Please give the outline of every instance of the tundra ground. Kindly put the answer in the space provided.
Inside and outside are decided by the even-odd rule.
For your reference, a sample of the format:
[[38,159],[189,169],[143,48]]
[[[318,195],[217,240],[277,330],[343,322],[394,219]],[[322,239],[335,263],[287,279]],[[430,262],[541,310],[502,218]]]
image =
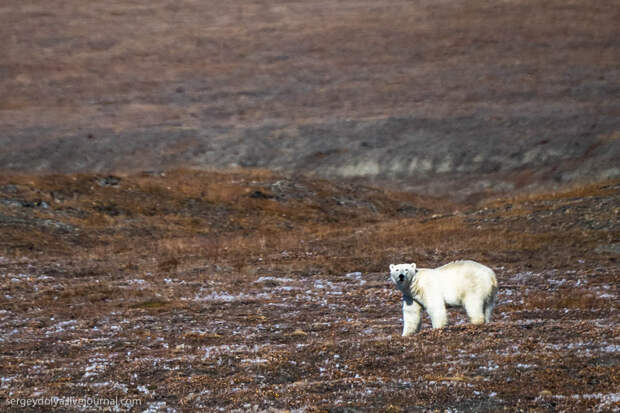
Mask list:
[[[131,411],[422,411],[496,411],[501,409],[536,411],[617,411],[620,398],[618,368],[620,345],[618,302],[619,182],[611,182],[566,190],[464,204],[372,188],[259,171],[225,173],[182,171],[161,174],[107,175],[5,175],[0,178],[0,398],[3,411],[75,411],[76,407],[9,407],[10,400],[49,397],[93,397],[137,400]],[[425,268],[462,258],[472,258],[493,267],[502,286],[492,324],[470,327],[462,310],[450,310],[448,329],[433,331],[426,315],[420,334],[401,338],[400,295],[387,279],[388,263],[414,261]]]

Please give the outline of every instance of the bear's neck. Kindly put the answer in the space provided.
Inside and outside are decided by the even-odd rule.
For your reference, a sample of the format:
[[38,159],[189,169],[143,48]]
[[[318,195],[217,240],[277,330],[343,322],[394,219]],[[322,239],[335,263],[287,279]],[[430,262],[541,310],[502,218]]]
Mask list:
[[407,295],[411,296],[413,298],[421,298],[421,292],[419,288],[417,273],[413,278],[409,286],[408,291],[403,291],[404,294]]

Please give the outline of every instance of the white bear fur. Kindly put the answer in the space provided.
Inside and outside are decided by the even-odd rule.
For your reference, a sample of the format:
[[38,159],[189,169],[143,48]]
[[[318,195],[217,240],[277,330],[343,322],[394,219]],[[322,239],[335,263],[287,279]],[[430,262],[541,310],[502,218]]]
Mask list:
[[478,325],[490,321],[498,286],[494,271],[486,266],[470,260],[452,262],[435,269],[416,268],[416,264],[390,264],[390,277],[403,294],[403,336],[407,336],[418,331],[421,323],[421,311],[423,307],[430,315],[433,328],[444,328],[447,323],[447,315],[446,306],[463,306],[472,324]]

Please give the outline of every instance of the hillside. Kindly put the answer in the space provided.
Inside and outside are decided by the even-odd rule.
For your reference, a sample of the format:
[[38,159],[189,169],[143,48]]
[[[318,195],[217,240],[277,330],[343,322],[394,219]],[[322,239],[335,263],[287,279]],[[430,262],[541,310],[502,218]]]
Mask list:
[[350,0],[322,2],[271,0],[212,2],[154,0],[146,2],[116,0],[100,3],[66,0],[53,2],[38,0],[0,7],[0,79],[0,169],[18,172],[88,172],[162,170],[180,167],[218,168],[245,167],[309,173],[326,178],[352,178],[430,194],[454,193],[461,196],[547,187],[560,183],[591,182],[620,176],[619,99],[620,12],[615,1],[577,2],[553,1],[384,1]]
[[[198,411],[426,411],[430,409],[460,411],[532,410],[537,411],[611,411],[618,408],[618,311],[619,181],[613,181],[556,192],[532,194],[468,204],[369,187],[262,171],[209,172],[178,170],[155,174],[4,175],[0,177],[0,396],[3,404],[9,398],[70,397],[132,398],[139,404],[131,411]],[[460,310],[449,311],[450,325],[445,331],[432,331],[426,317],[421,332],[411,338],[401,338],[400,296],[387,279],[388,263],[416,261],[423,268],[466,257],[487,263],[496,270],[501,286],[492,324],[471,328]],[[13,411],[66,411],[58,408],[20,408]]]

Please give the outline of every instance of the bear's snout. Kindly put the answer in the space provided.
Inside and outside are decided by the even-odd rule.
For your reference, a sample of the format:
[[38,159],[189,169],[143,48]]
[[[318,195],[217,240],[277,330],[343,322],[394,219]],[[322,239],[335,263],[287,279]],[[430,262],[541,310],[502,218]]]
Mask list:
[[404,278],[404,274],[401,273],[399,276],[399,281],[401,282],[403,281],[405,277]]

